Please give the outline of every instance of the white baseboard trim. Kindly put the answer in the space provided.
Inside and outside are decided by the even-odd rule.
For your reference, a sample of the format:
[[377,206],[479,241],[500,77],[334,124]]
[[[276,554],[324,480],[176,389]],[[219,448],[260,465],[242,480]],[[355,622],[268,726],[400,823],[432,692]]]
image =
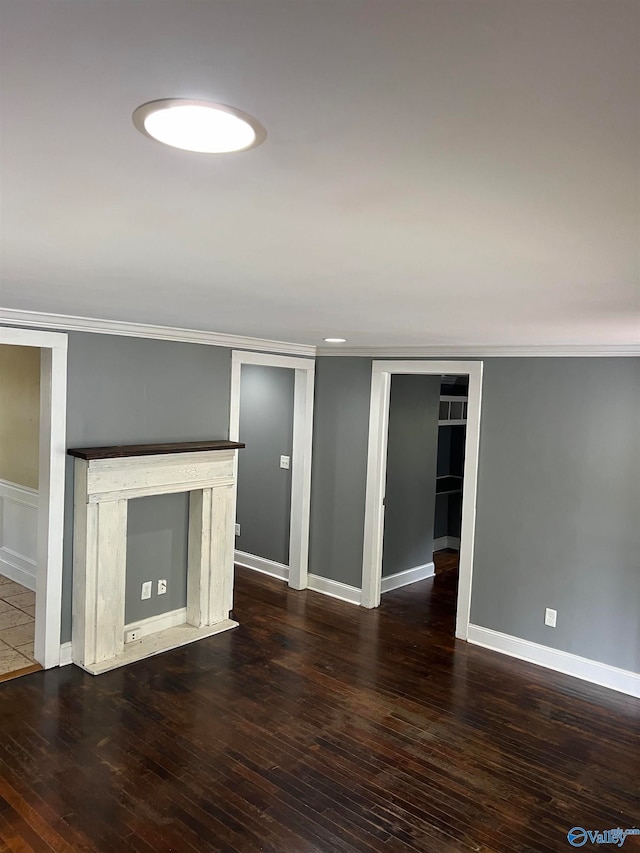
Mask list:
[[[309,573],[307,588],[311,590],[351,603],[361,605],[361,589],[315,575]],[[234,554],[234,560],[235,564],[267,575],[285,581],[289,581],[289,567],[277,562],[236,550]]]
[[312,574],[308,574],[308,589],[333,597],[352,604],[360,605],[362,592],[361,589],[336,581]]
[[253,555],[237,550],[234,553],[234,563],[238,565],[285,581],[289,581],[289,567],[283,564]]
[[429,562],[394,574],[382,577],[381,590],[382,594],[435,576],[435,566],[433,562]]
[[640,674],[618,668],[562,651],[475,625],[469,624],[467,639],[470,643],[526,661],[617,691],[640,698]]
[[33,591],[36,589],[37,539],[39,492],[37,490],[0,479],[0,574]]
[[23,586],[32,591],[36,592],[36,587],[35,566],[33,571],[28,571],[17,564],[17,558],[7,553],[5,549],[0,548],[0,575],[5,577]]
[[61,644],[60,649],[60,660],[59,664],[61,667],[72,664],[72,644],[70,641],[65,643]]
[[445,549],[451,549],[460,550],[460,537],[444,536],[434,540],[433,547],[434,552]]
[[145,637],[160,631],[163,631],[186,623],[186,607],[131,622],[124,627],[125,632],[129,631],[135,628],[138,632],[139,638]]

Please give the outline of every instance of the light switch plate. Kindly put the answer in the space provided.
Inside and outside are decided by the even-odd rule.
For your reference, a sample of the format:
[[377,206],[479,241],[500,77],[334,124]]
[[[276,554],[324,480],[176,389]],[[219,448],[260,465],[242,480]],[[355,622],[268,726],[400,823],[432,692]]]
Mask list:
[[283,469],[289,470],[290,468],[290,458],[289,456],[281,455],[280,458],[280,467]]
[[141,600],[146,600],[151,598],[152,594],[152,581],[147,581],[142,584],[141,595]]

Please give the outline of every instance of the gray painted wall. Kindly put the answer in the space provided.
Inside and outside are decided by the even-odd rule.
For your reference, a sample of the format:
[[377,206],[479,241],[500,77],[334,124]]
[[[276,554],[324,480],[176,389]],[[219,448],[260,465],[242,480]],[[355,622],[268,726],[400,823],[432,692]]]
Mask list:
[[311,573],[359,587],[361,583],[366,470],[371,378],[371,359],[324,357],[316,360],[315,406],[311,494],[311,516],[309,569]]
[[[640,673],[640,449],[637,430],[640,419],[640,358],[486,359],[480,449],[478,511],[471,618],[473,623]],[[371,359],[320,358],[316,367],[317,384],[312,491],[311,569],[314,573],[360,587],[361,575]],[[558,609],[558,627],[554,630],[543,625],[544,607]]]
[[236,521],[241,524],[241,535],[236,538],[236,548],[247,553],[287,565],[289,564],[289,537],[291,498],[291,470],[280,469],[280,455],[292,455],[293,443],[294,389],[295,373],[293,369],[243,364],[241,374],[240,403],[240,441],[247,445],[239,454]]
[[391,378],[389,418],[382,575],[387,576],[431,562],[433,558],[436,474],[440,380],[439,376],[395,375]]
[[[640,673],[640,448],[637,437],[640,414],[640,359],[485,359],[483,418],[481,434],[477,532],[471,617],[474,623]],[[229,349],[74,332],[69,334],[68,446],[126,442],[199,439],[228,436],[230,369]],[[360,587],[361,576],[371,359],[318,358],[317,363],[310,566],[313,573]],[[66,505],[62,641],[70,639],[73,485],[69,458]],[[543,626],[544,607],[558,609],[558,628]],[[145,532],[144,518],[133,522],[133,537]]]
[[[186,572],[188,535],[188,493],[152,496],[128,501],[128,527],[126,561],[125,624],[130,623],[186,606],[187,577]],[[140,597],[142,583],[153,579],[153,594],[151,599],[142,601]],[[157,596],[157,580],[161,578],[167,580],[167,594]]]
[[[72,332],[69,336],[68,367],[67,447],[75,447],[122,443],[228,438],[231,354],[229,349],[201,345]],[[176,566],[172,562],[174,583],[170,594],[157,598],[141,603],[139,581],[164,577],[172,567],[153,565],[153,551],[145,558],[137,546],[149,532],[155,498],[140,499],[130,519],[129,535],[133,537],[134,571],[127,584],[127,603],[131,618],[137,619],[174,609],[174,596],[184,583]],[[71,638],[71,614],[73,515],[73,459],[67,458],[63,587],[62,642]],[[171,537],[173,561],[185,536],[185,496],[172,498],[177,513],[162,511],[166,527],[158,527],[159,539]],[[181,572],[186,579],[186,555]],[[138,610],[132,604],[137,597]],[[145,510],[144,503],[152,501]]]
[[[565,359],[496,359],[486,363],[483,395],[477,525],[471,616],[472,623],[640,673],[640,359],[595,359],[569,358]],[[543,625],[545,606],[559,611],[555,630]]]

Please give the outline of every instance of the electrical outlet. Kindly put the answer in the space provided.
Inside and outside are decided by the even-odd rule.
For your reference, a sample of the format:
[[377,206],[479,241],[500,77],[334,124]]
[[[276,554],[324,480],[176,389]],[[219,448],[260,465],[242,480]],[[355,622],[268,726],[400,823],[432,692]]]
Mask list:
[[288,470],[290,469],[290,458],[289,456],[281,455],[280,458],[280,468]]
[[157,594],[160,595],[166,594],[167,590],[167,579],[159,579],[157,583]]
[[557,611],[553,609],[546,608],[545,613],[545,625],[555,628],[556,626],[557,615]]
[[152,581],[147,581],[142,584],[141,593],[141,600],[146,600],[152,598]]
[[140,635],[139,628],[133,628],[125,632],[125,636],[124,640],[125,644],[137,641]]
[[235,523],[235,534],[236,536],[240,536],[241,534],[241,527],[240,523]]

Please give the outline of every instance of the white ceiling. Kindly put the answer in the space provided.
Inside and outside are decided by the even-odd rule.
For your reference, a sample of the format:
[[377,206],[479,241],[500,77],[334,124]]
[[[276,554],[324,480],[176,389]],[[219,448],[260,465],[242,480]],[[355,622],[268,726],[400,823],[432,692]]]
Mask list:
[[[442,344],[630,344],[639,338],[640,278],[640,4],[635,0],[204,0],[1,0],[2,264],[1,304],[6,307],[186,327],[316,344],[326,335],[341,335],[357,346],[412,346]],[[252,113],[267,127],[268,139],[259,149],[235,155],[193,155],[153,143],[135,130],[130,115],[139,104],[162,97],[208,98]]]

